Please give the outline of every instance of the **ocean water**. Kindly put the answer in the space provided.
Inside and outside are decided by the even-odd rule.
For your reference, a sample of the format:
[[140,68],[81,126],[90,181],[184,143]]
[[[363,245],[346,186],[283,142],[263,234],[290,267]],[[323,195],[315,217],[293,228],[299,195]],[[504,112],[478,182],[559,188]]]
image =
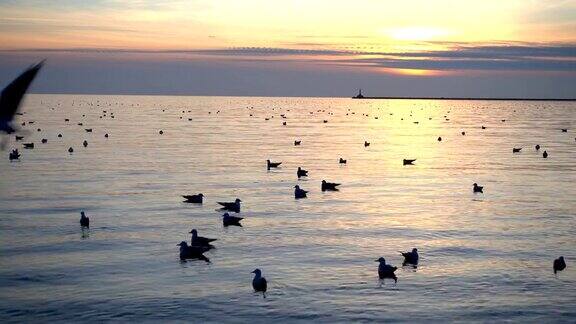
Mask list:
[[[25,142],[35,142],[34,150],[26,150],[11,136],[0,162],[0,322],[45,321],[336,322],[354,321],[461,322],[576,322],[576,102],[473,101],[131,96],[29,95],[17,123],[27,122]],[[211,261],[179,261],[177,242],[190,239],[190,229],[197,228],[200,235],[219,239],[206,255]],[[223,227],[217,201],[231,201],[242,198],[243,227]],[[397,267],[398,282],[378,282],[376,259],[381,256]],[[270,284],[266,298],[251,291],[253,269],[260,268]],[[417,246],[421,257],[418,267],[402,267],[402,252]],[[181,194],[204,193],[204,205],[183,204]],[[342,183],[340,192],[320,192],[321,179]],[[562,254],[569,267],[555,277],[551,262]],[[297,184],[310,191],[308,199],[294,200],[292,187]],[[90,230],[82,230],[78,224],[81,209],[91,218]],[[19,148],[23,157],[17,162],[8,161],[8,149]],[[281,169],[267,171],[265,160],[282,161]],[[309,177],[299,180],[295,176],[298,165],[309,171]],[[471,192],[474,181],[484,187],[484,195]],[[402,166],[403,158],[418,159],[413,166]],[[512,147],[523,147],[520,153],[512,154]],[[346,166],[338,163],[340,156],[348,160]]]

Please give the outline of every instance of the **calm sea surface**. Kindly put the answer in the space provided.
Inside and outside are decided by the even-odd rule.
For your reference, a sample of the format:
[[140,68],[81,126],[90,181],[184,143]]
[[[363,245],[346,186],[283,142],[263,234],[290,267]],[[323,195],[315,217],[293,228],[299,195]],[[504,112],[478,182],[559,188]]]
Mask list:
[[[36,148],[27,151],[11,135],[0,162],[0,322],[57,321],[153,321],[230,322],[314,321],[318,322],[373,321],[576,322],[576,102],[377,100],[274,98],[29,95],[17,123],[35,121],[22,127],[28,132],[23,142],[35,142]],[[205,254],[212,261],[179,261],[177,242],[190,239],[190,229],[197,228],[200,235],[217,238],[216,248]],[[217,201],[231,201],[242,198],[243,227],[223,227]],[[398,267],[399,282],[378,283],[376,259],[381,256]],[[269,282],[267,297],[252,292],[250,272],[259,267]],[[418,247],[422,259],[417,269],[401,267],[403,251]],[[204,205],[183,204],[181,194],[204,193]],[[340,192],[321,192],[319,186],[322,179],[342,183]],[[562,254],[569,267],[555,277],[551,262]],[[91,218],[91,229],[82,232],[78,222],[81,209]],[[309,198],[295,201],[292,190],[296,183],[309,192]],[[8,149],[19,148],[23,157],[17,162],[8,162]],[[265,160],[282,161],[281,168],[267,172]],[[309,171],[309,177],[298,180],[295,173],[298,165]],[[485,194],[472,194],[473,182],[483,185]],[[402,166],[403,158],[418,159],[413,166]],[[512,154],[512,147],[523,147],[521,153]],[[349,160],[346,165],[338,165],[339,157]],[[551,155],[542,159],[543,149]]]

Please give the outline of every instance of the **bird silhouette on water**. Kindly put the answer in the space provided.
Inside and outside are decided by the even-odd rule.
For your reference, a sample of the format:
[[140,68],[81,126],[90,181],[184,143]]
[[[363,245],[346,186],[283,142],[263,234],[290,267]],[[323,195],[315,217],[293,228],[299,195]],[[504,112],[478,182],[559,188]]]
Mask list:
[[403,159],[403,163],[404,167],[406,165],[413,165],[413,161],[414,162],[417,160],[415,159]]
[[228,213],[224,213],[222,217],[224,227],[231,226],[237,226],[242,227],[241,223],[240,222],[243,218],[241,217],[233,216]]
[[543,158],[547,158],[548,156],[548,154],[546,150],[543,152]]
[[323,191],[338,191],[338,188],[336,188],[342,184],[327,182],[326,180],[322,180],[321,189]]
[[282,162],[272,162],[269,160],[267,160],[267,169],[270,170],[272,168],[276,168],[280,166]]
[[483,193],[483,186],[480,186],[476,183],[474,183],[473,186],[473,192],[476,193]]
[[563,256],[558,257],[560,258],[554,260],[553,265],[554,274],[565,269],[566,268],[566,264]]
[[262,292],[265,299],[266,295],[265,294],[267,290],[267,281],[262,275],[262,273],[260,269],[255,269],[255,270],[251,272],[254,273],[254,277],[252,281],[252,286],[255,292]]
[[202,204],[204,195],[201,193],[194,195],[185,195],[181,196],[186,200],[183,202],[190,203],[195,203]]
[[418,264],[419,258],[418,252],[416,248],[413,248],[411,252],[400,252],[404,258],[403,265],[409,264],[416,265]]
[[72,147],[69,147],[68,151],[69,153],[73,153],[74,151]]
[[364,147],[366,147],[370,146],[370,143],[366,141],[364,143]]
[[300,167],[298,167],[297,172],[297,177],[299,178],[303,177],[308,176],[308,171],[303,169]]
[[240,199],[236,198],[237,199],[233,202],[219,202],[217,203],[224,207],[221,208],[221,210],[223,210],[232,211],[238,213],[240,212],[241,202],[242,202]]
[[294,196],[295,194],[295,199],[297,199],[306,198],[307,196],[308,191],[304,190],[299,187],[299,185],[295,185]]
[[397,267],[386,264],[385,258],[381,257],[378,259],[374,261],[379,262],[378,272],[379,278],[383,283],[385,279],[393,279],[397,284],[397,277],[395,274],[396,269],[397,271]]
[[84,140],[83,145],[85,147],[89,146],[88,145],[88,144],[87,140]]
[[45,61],[42,61],[30,67],[26,70],[3,89],[0,95],[0,133],[12,134],[18,130],[15,127],[12,123],[14,117],[17,113],[21,102],[26,92],[39,71],[42,67]]
[[49,141],[45,138],[44,137],[41,141],[41,143],[45,144],[46,143]]
[[340,157],[339,159],[339,163],[342,164],[346,164],[347,162],[348,161]]
[[535,150],[538,150],[536,151],[540,150],[540,145],[537,144],[535,147]]
[[34,143],[24,143],[23,146],[26,149],[33,149],[34,147]]
[[15,140],[18,141],[22,140],[24,137],[25,136],[21,136],[15,135]]
[[192,234],[192,238],[190,241],[190,245],[193,246],[201,246],[209,248],[213,248],[214,247],[211,243],[217,240],[218,239],[209,238],[201,236],[198,236],[198,232],[196,229],[192,229],[189,234]]
[[14,160],[18,160],[21,155],[18,150],[19,149],[13,149],[9,154],[9,159],[10,161]]
[[519,153],[520,152],[522,148],[513,148],[512,151],[514,153]]
[[89,224],[90,222],[89,217],[86,216],[84,211],[81,211],[81,215],[80,222],[81,227],[84,227],[89,228]]
[[180,260],[185,261],[183,260],[190,259],[196,259],[203,260],[207,262],[210,262],[208,258],[202,254],[209,250],[209,248],[208,247],[198,246],[188,246],[187,242],[183,241],[180,243],[176,245],[181,247],[180,248],[180,252],[179,254]]
[[301,145],[301,140],[295,140],[294,142],[294,146],[298,146]]
[[440,141],[438,142],[442,141],[442,138],[441,137],[438,137],[437,141]]

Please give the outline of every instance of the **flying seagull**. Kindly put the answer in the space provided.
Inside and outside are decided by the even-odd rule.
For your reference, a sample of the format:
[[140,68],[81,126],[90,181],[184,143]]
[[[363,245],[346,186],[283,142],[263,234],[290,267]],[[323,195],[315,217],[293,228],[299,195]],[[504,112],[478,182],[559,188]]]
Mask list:
[[9,134],[16,132],[17,130],[12,124],[13,119],[27,90],[41,68],[44,64],[44,60],[30,67],[2,90],[0,97],[0,133],[3,132]]

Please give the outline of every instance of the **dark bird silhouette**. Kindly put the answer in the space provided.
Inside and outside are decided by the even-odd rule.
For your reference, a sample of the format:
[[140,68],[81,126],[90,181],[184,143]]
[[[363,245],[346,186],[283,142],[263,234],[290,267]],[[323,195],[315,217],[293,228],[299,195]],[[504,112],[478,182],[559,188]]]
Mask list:
[[299,187],[299,185],[297,185],[293,188],[295,188],[294,192],[295,198],[296,199],[306,198],[307,196],[307,192],[309,191],[304,190]]
[[62,134],[58,134],[57,136],[58,138],[62,138]]
[[540,145],[537,144],[535,147],[535,151],[536,149],[537,151],[540,149]]
[[109,136],[107,133],[103,136],[106,138],[110,137]]
[[216,241],[218,239],[209,238],[200,236],[199,237],[196,229],[192,229],[189,233],[192,234],[191,241],[191,246],[198,246],[211,247],[213,246],[209,243]]
[[251,272],[255,274],[255,275],[252,282],[252,286],[255,292],[262,292],[264,297],[267,290],[267,283],[266,279],[262,276],[262,273],[260,269],[255,269],[255,270]]
[[20,136],[16,135],[15,138],[16,141],[19,141],[23,139],[24,137],[25,136]]
[[87,140],[84,140],[83,145],[85,147],[89,146],[88,145],[88,144]]
[[294,143],[295,146],[297,146],[301,145],[301,140],[295,140]]
[[240,217],[234,216],[229,215],[229,213],[224,213],[223,216],[222,221],[223,219],[223,226],[227,227],[228,226],[238,226],[242,227],[241,223],[239,222],[244,218]]
[[23,146],[26,149],[33,149],[34,147],[34,143],[24,143]]
[[203,260],[207,262],[210,262],[208,258],[203,255],[203,253],[204,253],[210,249],[208,247],[196,246],[188,246],[187,242],[183,241],[177,245],[181,247],[180,248],[180,260],[193,259],[198,259]]
[[403,163],[404,167],[406,165],[413,165],[413,161],[414,162],[417,160],[415,159],[403,159]]
[[397,277],[394,272],[397,270],[397,267],[386,264],[385,258],[381,257],[378,259],[374,261],[379,262],[378,272],[379,278],[379,279],[383,281],[385,279],[393,279],[397,284]]
[[183,202],[190,203],[197,203],[202,204],[204,195],[201,193],[194,195],[185,195],[181,196],[185,199],[187,199]]
[[69,147],[68,151],[69,153],[73,153],[74,151],[72,147]]
[[477,182],[476,184],[475,182],[473,185],[473,192],[476,193],[483,193],[483,186],[478,186]]
[[94,130],[92,128],[88,128],[84,130],[87,132],[91,132]]
[[297,172],[297,176],[298,178],[306,176],[308,176],[308,171],[303,169],[300,167],[298,167]]
[[21,155],[19,154],[18,149],[13,149],[12,152],[9,153],[9,159],[10,161],[14,160],[18,160]]
[[49,141],[45,138],[41,140],[41,143],[45,144],[46,143]]
[[164,133],[163,130],[160,130],[159,133],[161,135]]
[[267,169],[270,170],[272,168],[276,168],[281,165],[282,162],[272,162],[269,160],[267,160]]
[[522,148],[513,148],[512,151],[514,153],[519,153],[520,152]]
[[442,139],[441,137],[437,137],[439,138],[437,139],[439,142],[443,140]]
[[543,158],[547,158],[548,156],[548,154],[546,150],[543,152]]
[[81,215],[80,222],[81,227],[84,227],[89,228],[89,224],[90,222],[89,217],[86,216],[84,211],[81,211]]
[[567,129],[561,129],[562,132],[567,132]]
[[348,161],[342,158],[339,158],[339,163],[342,164],[346,164],[347,162]]
[[9,134],[16,132],[18,130],[11,124],[17,112],[21,102],[26,92],[39,71],[45,62],[42,61],[26,69],[25,71],[3,89],[0,95],[0,133],[3,132]]
[[466,133],[463,131],[460,133],[464,136]]
[[336,183],[334,183],[326,182],[326,180],[322,180],[321,189],[323,191],[335,191],[339,190],[336,188],[342,184]]
[[404,264],[410,264],[417,265],[419,260],[419,256],[416,248],[413,248],[411,252],[399,252],[403,255],[404,259]]
[[560,258],[554,260],[553,265],[553,269],[555,274],[559,271],[561,271],[565,269],[566,268],[566,264],[563,256],[558,257]]
[[224,207],[222,207],[221,210],[224,210],[233,211],[237,213],[240,212],[241,202],[241,200],[237,198],[235,201],[236,202],[219,202],[217,203]]
[[365,141],[364,143],[364,147],[367,147],[371,144],[369,142]]
[[482,128],[483,130],[487,128],[485,126],[481,126],[481,130]]

